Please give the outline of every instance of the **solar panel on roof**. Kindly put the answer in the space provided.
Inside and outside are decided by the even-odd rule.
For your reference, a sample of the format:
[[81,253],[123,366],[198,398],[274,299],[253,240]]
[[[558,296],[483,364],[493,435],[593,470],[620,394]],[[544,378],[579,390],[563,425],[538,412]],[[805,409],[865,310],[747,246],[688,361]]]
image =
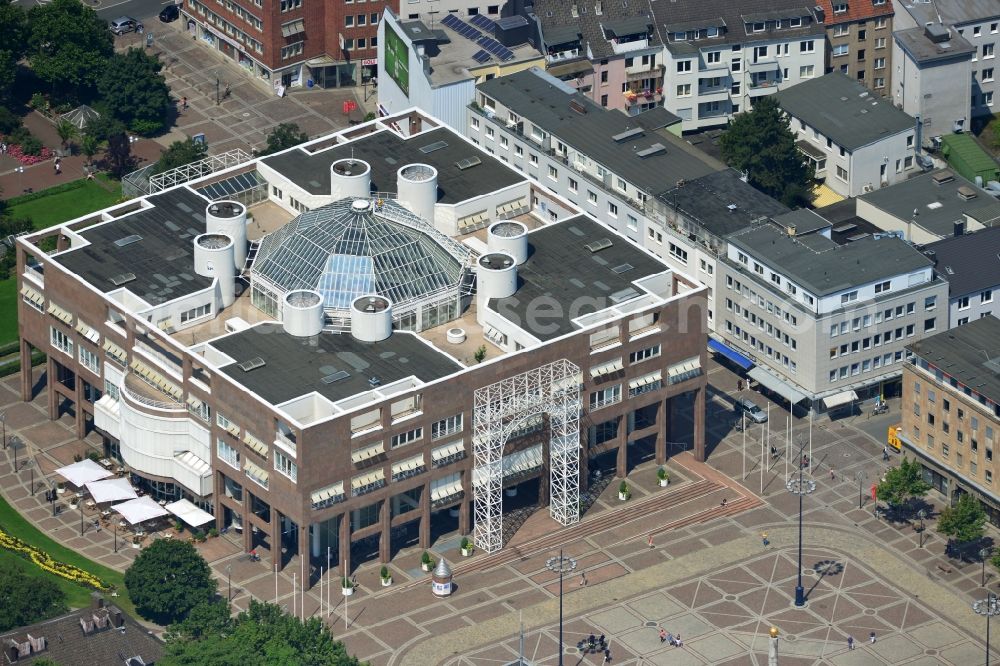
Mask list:
[[490,54],[483,50],[479,50],[476,54],[473,55],[473,59],[478,63],[483,64],[491,60]]
[[242,371],[247,372],[264,366],[265,362],[263,358],[258,356],[250,359],[237,365]]
[[492,32],[495,28],[495,22],[484,15],[479,14],[472,17],[469,22],[478,27]]

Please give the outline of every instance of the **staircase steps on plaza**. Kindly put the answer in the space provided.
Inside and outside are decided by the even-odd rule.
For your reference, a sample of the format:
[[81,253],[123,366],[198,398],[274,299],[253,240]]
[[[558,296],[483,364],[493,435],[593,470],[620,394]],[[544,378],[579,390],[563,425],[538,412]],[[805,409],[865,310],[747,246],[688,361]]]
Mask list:
[[675,530],[732,515],[736,515],[753,508],[760,506],[764,503],[756,496],[745,496],[726,503],[726,507],[718,506],[684,517],[650,532],[654,534]]

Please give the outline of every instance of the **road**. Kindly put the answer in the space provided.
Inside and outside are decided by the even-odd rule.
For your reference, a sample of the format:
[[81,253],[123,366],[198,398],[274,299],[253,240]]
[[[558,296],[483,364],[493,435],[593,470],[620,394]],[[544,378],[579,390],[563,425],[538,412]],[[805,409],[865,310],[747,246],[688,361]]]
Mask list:
[[[164,4],[174,4],[174,0],[82,0],[86,5],[95,9],[100,17],[105,20],[111,20],[123,15],[131,16],[145,23],[150,30]],[[52,0],[15,0],[13,1],[27,8],[37,5],[47,5]]]

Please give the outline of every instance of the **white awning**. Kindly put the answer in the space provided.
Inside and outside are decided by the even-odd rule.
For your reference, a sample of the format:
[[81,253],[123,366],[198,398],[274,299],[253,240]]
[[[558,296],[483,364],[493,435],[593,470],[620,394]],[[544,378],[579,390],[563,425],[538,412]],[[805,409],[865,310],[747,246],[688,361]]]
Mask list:
[[54,316],[68,325],[72,323],[73,315],[69,312],[54,303],[50,301],[47,311]]
[[243,440],[249,448],[266,458],[268,456],[269,448],[264,442],[248,432],[244,432]]
[[105,351],[119,359],[120,361],[125,362],[127,358],[127,354],[125,350],[110,340],[106,338],[102,345]]
[[700,359],[701,358],[696,356],[681,362],[672,366],[668,370],[668,375],[672,382],[677,381],[676,378],[693,373],[701,368]]
[[528,207],[528,200],[525,196],[521,198],[504,203],[497,207],[496,210],[497,215],[502,215],[521,209]]
[[215,520],[214,516],[198,507],[187,499],[181,499],[181,500],[165,505],[165,509],[192,527],[199,527]]
[[37,291],[26,285],[21,288],[20,292],[23,296],[38,307],[42,307],[44,303],[44,297]]
[[201,400],[194,396],[189,396],[186,402],[191,408],[195,410],[199,410],[203,404]]
[[445,458],[456,455],[464,451],[465,446],[464,441],[459,441],[439,447],[432,450],[432,461],[436,462]]
[[138,496],[127,477],[117,478],[99,481],[89,482],[85,485],[94,502],[99,504],[107,502],[113,502],[134,499]]
[[113,506],[111,509],[118,513],[129,523],[133,525],[152,519],[160,517],[169,513],[154,500],[149,495],[141,497]]
[[629,389],[634,389],[642,387],[661,380],[662,372],[658,370],[658,371],[634,379],[629,382]]
[[105,469],[89,458],[85,458],[79,462],[55,470],[55,473],[61,476],[72,485],[80,488],[91,482],[114,476],[113,473]]
[[262,485],[266,487],[268,483],[269,477],[268,472],[253,463],[248,461],[244,461],[244,470],[247,475]]
[[384,471],[381,467],[368,473],[353,477],[351,484],[353,490],[376,483],[384,479]]
[[176,461],[193,472],[199,477],[203,478],[211,473],[211,465],[191,451],[177,452],[174,457]]
[[92,342],[96,343],[99,339],[99,332],[92,328],[81,320],[78,320],[75,330]]
[[779,378],[762,366],[757,365],[747,373],[750,378],[758,382],[768,389],[776,393],[794,405],[804,400],[807,396],[789,383]]
[[401,461],[392,465],[391,472],[393,476],[411,471],[424,465],[424,458],[423,454],[420,454]]
[[385,452],[385,445],[384,441],[380,441],[380,442],[352,452],[351,457],[352,463],[356,464],[382,454]]
[[431,502],[436,501],[450,497],[463,491],[460,474],[456,473],[431,482]]
[[311,494],[311,500],[312,504],[319,504],[332,498],[344,495],[344,484],[342,481],[326,487],[312,493]]
[[595,378],[606,374],[610,374],[619,371],[623,369],[623,358],[619,357],[609,362],[596,366],[590,368],[590,374],[592,378]]
[[844,406],[858,400],[858,396],[854,390],[847,390],[827,397],[822,400],[824,407],[828,410]]

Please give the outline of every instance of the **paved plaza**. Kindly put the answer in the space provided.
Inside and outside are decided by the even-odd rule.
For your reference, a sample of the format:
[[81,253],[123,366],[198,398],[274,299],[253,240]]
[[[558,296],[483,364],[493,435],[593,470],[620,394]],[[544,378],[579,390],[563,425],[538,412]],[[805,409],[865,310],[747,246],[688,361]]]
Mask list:
[[[448,559],[455,572],[456,592],[446,600],[431,596],[428,576],[418,568],[420,550],[405,547],[389,564],[395,582],[389,589],[379,586],[377,561],[365,561],[356,571],[359,588],[346,604],[332,575],[301,596],[301,562],[296,558],[277,576],[270,561],[254,562],[225,536],[198,545],[226,591],[231,584],[234,608],[245,609],[251,597],[278,603],[305,616],[323,615],[351,652],[375,665],[444,664],[465,666],[506,663],[516,659],[520,621],[524,626],[526,656],[537,664],[557,664],[558,578],[544,563],[561,549],[576,560],[576,570],[564,580],[567,664],[601,663],[598,655],[580,653],[577,643],[592,632],[609,636],[615,664],[766,664],[765,631],[773,624],[782,629],[781,664],[981,664],[985,624],[971,612],[970,602],[982,594],[980,564],[953,561],[944,556],[944,540],[928,529],[922,548],[910,523],[892,524],[874,517],[867,489],[882,472],[881,441],[872,437],[892,421],[892,411],[883,423],[860,416],[843,421],[817,420],[812,427],[816,492],[804,500],[806,609],[793,608],[797,502],[784,488],[784,457],[771,462],[760,480],[760,436],[765,432],[783,453],[787,412],[772,405],[770,429],[755,426],[747,432],[746,478],[743,482],[743,434],[732,430],[735,376],[710,363],[709,465],[697,464],[688,453],[671,456],[669,488],[657,488],[653,462],[642,462],[629,473],[634,498],[623,504],[616,499],[617,483],[605,479],[580,525],[559,529],[544,510],[526,516],[502,552],[462,559],[457,552],[458,534],[439,536],[431,554]],[[98,444],[95,435],[77,441],[68,414],[54,424],[46,419],[44,389],[27,405],[17,398],[18,377],[0,380],[0,410],[7,413],[8,435],[15,432],[26,442],[15,473],[10,449],[0,459],[0,486],[6,499],[51,536],[105,564],[123,570],[138,551],[128,547],[113,553],[111,535],[89,528],[79,536],[79,515],[66,512],[53,519],[41,492],[32,497],[27,459],[34,460],[36,479]],[[681,649],[659,644],[659,626],[684,638]],[[793,421],[793,441],[808,441],[809,422]],[[865,470],[860,503],[855,472]],[[857,650],[847,650],[848,634],[858,641]],[[760,532],[768,532],[770,547],[763,547]],[[988,571],[987,586],[996,589],[995,577]],[[866,643],[870,631],[876,631],[877,643]]]

